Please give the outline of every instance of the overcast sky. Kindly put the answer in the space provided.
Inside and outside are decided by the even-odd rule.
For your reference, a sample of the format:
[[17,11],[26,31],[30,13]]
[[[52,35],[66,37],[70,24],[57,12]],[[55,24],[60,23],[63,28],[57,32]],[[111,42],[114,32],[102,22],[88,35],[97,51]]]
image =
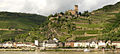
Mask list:
[[95,10],[99,8],[101,8],[106,5],[113,4],[114,4],[120,1],[120,0],[0,0],[0,11],[4,11],[15,12],[19,12],[30,13],[34,13],[42,15],[46,15],[46,16],[53,13],[59,12],[63,12],[67,10],[75,8],[74,7],[74,5],[77,5],[75,4],[79,5],[79,11],[82,12],[88,10],[90,11]]

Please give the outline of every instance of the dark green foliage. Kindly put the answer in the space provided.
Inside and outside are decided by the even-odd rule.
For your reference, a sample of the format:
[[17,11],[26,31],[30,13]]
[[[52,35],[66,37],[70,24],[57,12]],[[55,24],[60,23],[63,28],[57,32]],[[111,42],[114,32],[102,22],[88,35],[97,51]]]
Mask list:
[[[110,23],[107,25],[106,25],[104,30],[103,31],[104,33],[108,33],[109,34],[104,35],[103,38],[99,38],[102,39],[116,41],[120,41],[120,30],[115,30],[115,29],[120,27],[120,13],[118,13],[117,15],[116,13],[116,18],[112,19],[109,20]],[[111,32],[109,33],[107,32]]]
[[19,29],[28,29],[29,31],[29,29],[37,27],[47,19],[46,17],[38,15],[32,14],[16,13],[2,12],[0,12],[0,28],[5,28],[12,29],[10,28]]
[[[40,30],[38,29],[41,24],[47,20],[47,17],[39,15],[33,14],[20,13],[16,13],[4,12],[0,12],[0,29],[4,29],[8,29],[10,30],[6,30],[2,31],[2,30],[0,32],[0,38],[1,42],[8,41],[16,41],[15,37],[21,35],[19,36],[24,36],[21,38],[16,38],[18,39],[22,39],[20,40],[23,41],[25,40],[23,39],[22,38],[26,38],[27,35],[25,34],[28,32],[31,30],[31,31],[36,30]],[[24,31],[19,31],[19,29],[22,29]],[[11,29],[15,29],[15,31],[11,30]],[[32,38],[34,37],[36,36],[32,36]],[[27,38],[27,39],[31,39],[29,38]],[[34,40],[33,38],[32,42]]]
[[82,16],[89,17],[89,12],[87,11],[83,11],[85,12],[80,15]]
[[0,42],[9,41],[15,41],[15,39],[14,38],[18,35],[26,32],[22,31],[0,31]]
[[62,13],[61,11],[60,14],[64,15],[63,11]]
[[53,17],[53,14],[50,14],[48,17],[48,18]]
[[109,5],[102,8],[102,10],[106,12],[108,11],[112,11],[110,10],[115,8],[114,7],[113,5]]
[[70,14],[66,11],[65,14],[66,15]]
[[102,7],[104,8],[98,9],[98,11],[101,10],[105,12],[107,12],[118,11],[120,7],[120,2],[117,3],[113,5],[109,5]]
[[58,14],[56,13],[55,12],[54,17],[57,17]]
[[87,37],[76,37],[75,39],[76,41],[87,40],[91,38],[94,38],[96,36],[91,36]]
[[34,40],[39,40],[40,41],[45,40],[45,36],[40,33],[42,31],[30,31],[30,32],[22,34],[19,35],[15,37],[15,41],[20,42],[20,41],[25,42],[34,42]]

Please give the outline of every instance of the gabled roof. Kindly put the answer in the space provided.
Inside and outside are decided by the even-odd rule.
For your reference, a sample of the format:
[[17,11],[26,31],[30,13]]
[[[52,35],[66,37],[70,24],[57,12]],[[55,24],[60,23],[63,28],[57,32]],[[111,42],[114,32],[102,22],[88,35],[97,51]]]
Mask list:
[[30,45],[34,43],[29,42],[25,42],[25,44]]
[[55,44],[57,43],[53,40],[48,40],[47,44]]

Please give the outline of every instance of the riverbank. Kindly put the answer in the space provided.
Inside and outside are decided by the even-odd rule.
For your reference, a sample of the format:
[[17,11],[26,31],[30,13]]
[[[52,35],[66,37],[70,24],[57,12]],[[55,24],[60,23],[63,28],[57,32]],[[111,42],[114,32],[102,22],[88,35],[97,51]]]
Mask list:
[[[44,52],[49,51],[71,51],[75,52],[73,51],[78,52],[84,52],[84,49],[48,49],[44,50],[40,50],[42,51],[46,51]],[[109,49],[103,49],[105,50],[101,49],[89,49],[91,53],[92,52],[120,52],[120,49],[113,50]]]
[[[37,49],[38,50],[34,49],[0,49],[0,51],[75,51],[84,52],[84,49],[47,49],[43,50]],[[92,52],[103,52],[103,50],[101,49],[89,49],[91,53]],[[117,52],[119,52],[120,50],[120,49],[113,50],[109,49],[104,49],[104,51]]]
[[35,51],[35,49],[0,49],[0,51]]
[[120,54],[120,52],[81,52],[77,51],[79,52],[73,51],[68,52],[70,51],[58,51],[60,52],[52,51],[47,51],[43,52],[39,51],[41,52],[31,51],[0,51],[0,54]]

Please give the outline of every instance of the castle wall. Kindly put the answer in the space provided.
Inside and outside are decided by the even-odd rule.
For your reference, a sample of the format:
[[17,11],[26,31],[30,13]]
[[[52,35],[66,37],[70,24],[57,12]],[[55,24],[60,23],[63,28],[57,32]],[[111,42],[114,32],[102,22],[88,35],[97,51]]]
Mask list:
[[77,14],[76,13],[76,11],[72,10],[67,11],[73,15]]

